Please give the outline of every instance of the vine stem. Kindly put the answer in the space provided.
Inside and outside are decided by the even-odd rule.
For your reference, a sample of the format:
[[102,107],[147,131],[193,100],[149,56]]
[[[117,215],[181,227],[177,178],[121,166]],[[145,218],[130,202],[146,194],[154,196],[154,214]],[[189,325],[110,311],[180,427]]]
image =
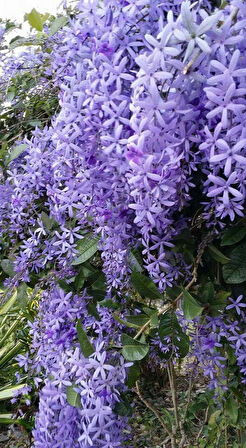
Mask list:
[[200,438],[202,434],[203,429],[207,421],[208,417],[209,410],[209,406],[208,405],[205,412],[205,416],[201,427],[198,433],[196,438],[196,442],[199,442],[200,440]]
[[[182,297],[183,296],[183,292],[181,292],[171,304],[166,305],[163,309],[158,312],[158,317],[165,313],[176,305]],[[151,319],[145,323],[134,337],[134,339],[137,339],[149,326],[151,322]],[[196,273],[194,274],[190,282],[186,285],[185,290],[189,290],[191,286],[195,283],[197,278]]]
[[175,447],[175,442],[173,445],[173,435],[172,433],[167,426],[164,421],[161,414],[160,414],[158,410],[153,407],[143,396],[140,390],[139,385],[139,381],[136,381],[136,392],[137,394],[140,399],[149,410],[151,410],[159,421],[161,425],[168,435],[171,440],[173,448]]

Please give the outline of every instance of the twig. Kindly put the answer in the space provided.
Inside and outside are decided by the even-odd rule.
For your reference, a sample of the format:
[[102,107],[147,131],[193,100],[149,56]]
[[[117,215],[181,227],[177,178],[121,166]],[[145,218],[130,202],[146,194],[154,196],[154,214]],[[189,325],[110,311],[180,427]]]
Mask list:
[[192,378],[190,376],[189,380],[189,384],[187,400],[183,416],[181,421],[180,422],[180,430],[182,438],[179,445],[179,448],[183,448],[186,440],[186,436],[184,428],[184,423],[185,425],[186,418],[188,411],[189,406],[191,399],[191,394],[193,386]]
[[163,420],[162,416],[157,409],[154,408],[143,396],[139,388],[139,381],[136,381],[136,392],[138,396],[140,399],[149,410],[151,410],[159,421],[164,430],[166,431],[169,436],[169,437],[172,441],[173,436],[171,432]]
[[208,416],[209,409],[209,405],[206,409],[204,420],[202,425],[199,431],[197,436],[196,441],[199,442],[200,437],[202,433],[205,423],[206,424]]
[[168,363],[167,367],[170,385],[172,395],[172,399],[174,408],[174,414],[176,426],[178,429],[179,425],[179,418],[178,411],[177,398],[176,387],[175,374],[173,365],[172,360],[169,360]]

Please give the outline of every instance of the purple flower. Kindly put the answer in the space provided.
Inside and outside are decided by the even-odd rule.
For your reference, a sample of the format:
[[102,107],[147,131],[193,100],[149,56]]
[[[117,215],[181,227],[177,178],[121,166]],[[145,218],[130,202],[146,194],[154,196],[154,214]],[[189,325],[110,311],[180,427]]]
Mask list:
[[238,315],[240,315],[242,312],[243,310],[241,309],[246,307],[246,303],[242,303],[241,300],[243,299],[243,295],[241,295],[235,300],[234,300],[231,298],[228,299],[233,303],[225,308],[228,310],[233,309],[235,309]]

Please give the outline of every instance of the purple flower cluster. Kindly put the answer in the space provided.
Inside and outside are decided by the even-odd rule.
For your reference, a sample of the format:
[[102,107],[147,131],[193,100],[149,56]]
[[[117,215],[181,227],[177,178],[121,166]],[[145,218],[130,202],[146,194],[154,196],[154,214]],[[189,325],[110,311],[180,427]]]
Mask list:
[[[120,447],[126,438],[123,431],[127,423],[126,419],[118,416],[114,411],[115,404],[119,401],[121,392],[125,389],[124,384],[129,364],[125,364],[123,358],[113,349],[106,351],[106,346],[109,341],[114,342],[115,326],[109,313],[103,309],[98,308],[98,312],[103,321],[103,325],[93,317],[88,314],[86,306],[90,300],[85,293],[81,296],[74,296],[70,293],[65,294],[62,289],[55,287],[42,293],[38,317],[30,326],[33,339],[30,355],[18,357],[19,365],[28,364],[28,371],[36,375],[35,382],[38,386],[43,379],[44,384],[39,395],[39,410],[37,414],[34,432],[34,447],[81,447],[85,448],[94,447]],[[95,349],[94,353],[87,358],[82,353],[77,340],[76,323],[79,318],[85,330],[89,328],[93,329],[93,335],[90,339]],[[74,406],[67,401],[69,389],[77,393],[77,400]],[[105,328],[112,330],[105,333]]]
[[[61,32],[63,45],[54,43],[54,49],[49,58],[50,67],[45,70],[52,74],[60,91],[60,113],[54,117],[51,128],[35,132],[22,159],[12,163],[6,186],[8,192],[12,187],[12,197],[4,224],[12,234],[14,239],[22,238],[23,242],[16,263],[17,269],[38,271],[56,257],[62,267],[76,255],[76,242],[79,232],[71,236],[71,222],[75,218],[78,229],[88,226],[101,237],[99,245],[109,288],[122,286],[127,280],[129,271],[128,260],[130,246],[141,245],[146,269],[162,290],[173,282],[188,269],[172,249],[172,240],[188,222],[182,218],[182,211],[189,203],[191,189],[195,186],[193,176],[201,165],[204,177],[204,194],[210,200],[205,205],[205,215],[210,221],[217,217],[241,215],[245,196],[245,95],[244,8],[237,11],[237,21],[234,17],[237,6],[235,1],[220,11],[210,12],[207,2],[192,5],[186,1],[166,13],[171,3],[151,1],[147,6],[143,0],[137,0],[133,3],[110,0],[103,4],[99,1],[80,2],[78,15]],[[60,227],[46,237],[40,214],[40,197],[45,203],[50,217],[54,217]]]
[[[189,327],[189,321],[185,321],[180,315],[181,324],[188,330],[191,341],[191,350],[189,354],[191,370],[195,369],[196,373],[200,370],[208,379],[210,388],[215,389],[219,388],[227,390],[226,372],[226,368],[228,364],[228,360],[224,348],[228,344],[233,350],[240,373],[242,385],[246,383],[246,315],[244,310],[246,306],[242,294],[236,299],[229,298],[231,304],[227,306],[223,314],[213,317],[209,316],[196,318],[194,322],[194,328]],[[235,311],[233,316],[232,311]]]

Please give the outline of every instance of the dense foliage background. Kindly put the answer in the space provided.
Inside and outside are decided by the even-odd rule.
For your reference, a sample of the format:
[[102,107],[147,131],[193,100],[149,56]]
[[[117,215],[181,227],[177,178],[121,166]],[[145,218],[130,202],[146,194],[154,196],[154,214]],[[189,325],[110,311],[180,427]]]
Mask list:
[[246,281],[246,224],[244,212],[246,169],[246,7],[242,0],[221,3],[205,0],[196,2],[144,0],[82,0],[64,7],[63,13],[56,17],[33,10],[24,17],[32,28],[28,37],[8,37],[18,26],[8,21],[0,23],[0,98],[1,104],[0,127],[0,256],[1,260],[0,357],[0,425],[16,424],[27,435],[25,445],[42,448],[98,447],[198,447],[203,448],[246,447],[245,383],[246,379],[245,285]]

